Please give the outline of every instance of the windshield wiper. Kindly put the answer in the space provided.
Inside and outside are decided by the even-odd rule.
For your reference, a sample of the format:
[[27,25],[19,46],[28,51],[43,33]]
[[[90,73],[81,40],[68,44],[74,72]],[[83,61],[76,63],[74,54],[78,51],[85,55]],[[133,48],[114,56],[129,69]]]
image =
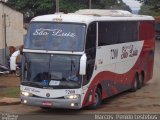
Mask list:
[[44,86],[40,83],[33,82],[27,81],[23,82],[20,84],[23,85],[31,87],[43,88]]
[[73,67],[75,70],[76,67],[75,63],[71,58],[71,74],[73,71]]

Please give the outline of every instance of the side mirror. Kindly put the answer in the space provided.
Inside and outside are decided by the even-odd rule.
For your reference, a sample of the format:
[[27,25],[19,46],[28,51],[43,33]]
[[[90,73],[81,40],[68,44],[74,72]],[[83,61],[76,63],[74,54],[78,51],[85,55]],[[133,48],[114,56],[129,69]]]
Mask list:
[[87,59],[86,54],[84,54],[81,56],[80,63],[80,69],[79,74],[81,75],[85,75],[86,73],[86,67]]

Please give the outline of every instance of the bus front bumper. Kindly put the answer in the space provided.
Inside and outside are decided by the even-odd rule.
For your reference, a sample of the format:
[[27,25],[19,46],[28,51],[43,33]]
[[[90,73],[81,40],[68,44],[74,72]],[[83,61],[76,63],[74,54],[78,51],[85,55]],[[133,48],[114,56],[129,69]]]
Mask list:
[[49,99],[43,98],[31,97],[21,96],[21,103],[27,105],[42,107],[51,108],[60,108],[75,109],[80,109],[81,107],[81,100],[80,98],[76,99]]

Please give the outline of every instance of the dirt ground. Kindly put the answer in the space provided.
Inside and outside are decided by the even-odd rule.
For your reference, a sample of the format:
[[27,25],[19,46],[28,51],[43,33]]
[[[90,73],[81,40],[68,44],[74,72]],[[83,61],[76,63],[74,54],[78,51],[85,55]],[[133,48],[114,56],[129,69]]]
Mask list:
[[14,72],[13,74],[7,76],[1,75],[0,78],[0,88],[7,87],[16,87],[20,85],[20,79],[16,76],[15,76]]
[[[154,75],[152,80],[147,83],[144,87],[136,92],[133,93],[129,92],[125,92],[109,99],[103,101],[102,105],[100,107],[95,110],[90,110],[86,109],[80,110],[59,110],[57,109],[49,111],[45,111],[39,108],[35,107],[20,105],[0,106],[0,113],[4,113],[5,112],[9,113],[24,114],[53,114],[79,114],[88,114],[112,112],[115,113],[120,112],[127,113],[125,112],[138,113],[160,113],[160,41],[157,41],[156,44],[155,62],[154,67]],[[19,79],[13,75],[12,75],[8,77],[0,77],[0,88],[6,86],[19,86]]]

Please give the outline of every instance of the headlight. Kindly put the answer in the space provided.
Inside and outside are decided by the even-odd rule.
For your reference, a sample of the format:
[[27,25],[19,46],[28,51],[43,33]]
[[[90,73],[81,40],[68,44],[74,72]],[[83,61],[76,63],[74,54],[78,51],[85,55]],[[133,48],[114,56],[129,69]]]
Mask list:
[[66,99],[77,99],[81,96],[78,94],[73,94],[75,95],[69,95],[63,97]]
[[21,94],[27,97],[29,97],[33,96],[33,94],[23,91],[22,90]]

